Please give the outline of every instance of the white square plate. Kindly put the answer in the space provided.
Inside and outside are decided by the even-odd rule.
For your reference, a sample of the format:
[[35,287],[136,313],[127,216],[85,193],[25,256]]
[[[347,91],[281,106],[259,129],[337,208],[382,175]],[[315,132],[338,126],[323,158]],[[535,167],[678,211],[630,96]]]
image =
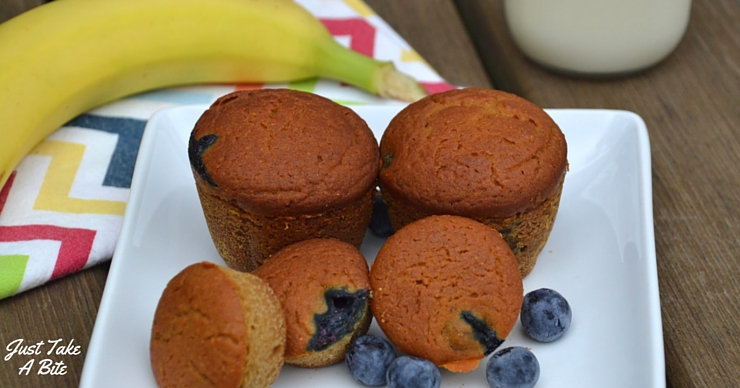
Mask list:
[[[529,339],[518,322],[503,347],[517,345],[530,347],[539,360],[542,372],[537,388],[561,387],[582,388],[665,387],[664,358],[653,229],[649,138],[641,117],[629,112],[598,110],[548,110],[567,138],[569,166],[559,212],[553,230],[533,272],[524,281],[525,292],[542,287],[557,289],[569,300],[573,310],[573,322],[565,337],[546,345]],[[153,314],[162,291],[171,278],[189,264],[205,260],[224,265],[215,249],[206,226],[187,157],[187,142],[194,123],[206,107],[190,106],[159,111],[149,122],[142,141],[120,238],[113,259],[82,374],[81,388],[116,387],[157,387],[150,367],[148,348]],[[273,387],[357,387],[343,363],[320,369],[302,369],[285,366]],[[379,139],[388,122],[401,108],[397,106],[355,106],[354,110],[366,120]],[[484,360],[478,369],[466,374],[442,372],[442,387],[487,388]],[[371,263],[382,242],[368,233],[362,251]],[[382,334],[374,322],[370,332]]]

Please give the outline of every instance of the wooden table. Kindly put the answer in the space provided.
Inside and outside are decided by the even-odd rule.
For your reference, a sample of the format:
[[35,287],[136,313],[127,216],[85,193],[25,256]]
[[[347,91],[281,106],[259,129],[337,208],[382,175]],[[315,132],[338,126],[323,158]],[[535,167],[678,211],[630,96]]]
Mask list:
[[[525,59],[514,46],[504,24],[501,0],[411,0],[397,1],[367,0],[368,4],[398,32],[448,81],[461,86],[494,87],[521,95],[546,108],[593,108],[626,109],[640,114],[648,126],[652,150],[654,215],[668,387],[736,387],[740,381],[740,279],[736,267],[740,253],[740,49],[740,2],[717,2],[713,0],[694,0],[688,32],[675,52],[659,65],[630,77],[605,80],[571,78],[548,72]],[[14,338],[41,339],[61,338],[82,345],[83,355],[65,358],[68,373],[63,376],[17,376],[17,366],[0,360],[0,387],[70,387],[77,386],[108,269],[106,263],[0,302],[0,343],[4,346]],[[8,0],[0,5],[0,21],[38,4],[41,0]]]

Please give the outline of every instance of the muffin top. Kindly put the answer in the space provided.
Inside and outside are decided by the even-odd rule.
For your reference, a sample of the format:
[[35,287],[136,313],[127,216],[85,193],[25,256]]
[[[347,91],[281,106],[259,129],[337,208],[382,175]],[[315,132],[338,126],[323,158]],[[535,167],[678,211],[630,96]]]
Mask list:
[[540,204],[558,185],[567,167],[567,145],[561,130],[545,111],[533,103],[511,94],[489,89],[460,89],[431,95],[408,106],[391,121],[380,142],[381,168],[379,178],[382,187],[393,195],[424,207],[435,213],[469,216],[509,216]]
[[371,307],[376,320],[389,339],[403,352],[425,358],[451,371],[465,372],[477,367],[480,359],[489,354],[503,342],[517,321],[523,296],[523,286],[516,260],[508,246],[495,230],[472,219],[456,216],[443,215],[424,218],[402,228],[389,238],[380,250],[370,270],[370,279],[372,294]]
[[336,239],[310,239],[287,246],[268,259],[253,274],[261,278],[272,288],[279,299],[285,313],[287,330],[285,358],[297,357],[308,352],[316,352],[324,350],[347,335],[351,335],[352,330],[368,309],[369,289],[369,272],[366,260],[360,251],[352,245]]
[[[206,262],[187,266],[169,282],[158,303],[152,326],[150,353],[153,371],[160,386],[194,386],[206,379],[216,386],[239,386],[248,374],[255,372],[246,369],[256,361],[249,361],[246,349],[252,349],[252,353],[258,353],[255,349],[266,346],[271,352],[273,347],[284,343],[284,320],[277,300],[268,285],[255,276],[241,273]],[[263,327],[254,329],[255,321],[267,322]],[[257,314],[262,315],[258,321],[252,317]],[[254,306],[245,311],[243,306]]]
[[325,98],[309,93],[285,89],[263,89],[247,91],[237,91],[219,98],[198,120],[192,132],[188,149],[191,165],[201,183],[216,188],[219,196],[227,200],[235,200],[243,209],[268,215],[284,215],[318,213],[338,207],[357,199],[374,185],[379,164],[377,141],[364,120],[351,110]]

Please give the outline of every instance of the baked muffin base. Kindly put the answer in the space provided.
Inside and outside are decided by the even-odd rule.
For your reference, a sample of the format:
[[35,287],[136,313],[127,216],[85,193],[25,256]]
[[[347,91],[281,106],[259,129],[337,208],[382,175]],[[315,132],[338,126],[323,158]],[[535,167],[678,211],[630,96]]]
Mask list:
[[[499,217],[481,216],[472,216],[468,217],[494,228],[499,232],[507,243],[516,257],[521,275],[525,277],[532,271],[536,264],[537,259],[548,239],[557,215],[565,177],[564,173],[559,184],[547,198],[534,208],[508,216]],[[414,221],[433,215],[439,215],[444,213],[433,213],[419,207],[402,198],[398,198],[387,190],[384,191],[381,184],[381,191],[388,208],[388,213],[393,227],[396,231]]]
[[283,364],[286,327],[280,304],[271,288],[258,277],[206,262],[190,265],[176,275],[168,284],[159,300],[153,321],[150,345],[150,360],[153,373],[159,387],[179,387],[246,386],[258,388],[270,386],[277,378]]
[[196,184],[207,223],[212,239],[218,252],[228,267],[244,272],[251,272],[260,267],[265,260],[282,248],[297,242],[314,238],[335,238],[353,245],[358,249],[361,245],[372,215],[374,185],[366,194],[342,207],[315,214],[297,215],[267,215],[249,211],[242,208],[234,201],[227,200],[219,196],[217,190],[196,178]]

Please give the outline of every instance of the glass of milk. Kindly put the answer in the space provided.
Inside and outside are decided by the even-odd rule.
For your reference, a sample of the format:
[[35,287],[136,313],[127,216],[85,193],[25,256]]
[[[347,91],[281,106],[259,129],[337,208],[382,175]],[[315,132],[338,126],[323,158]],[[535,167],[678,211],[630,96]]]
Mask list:
[[544,66],[560,72],[590,75],[616,75],[635,72],[654,65],[669,55],[676,47],[685,33],[689,20],[691,0],[504,0],[505,17],[514,42],[526,56]]

